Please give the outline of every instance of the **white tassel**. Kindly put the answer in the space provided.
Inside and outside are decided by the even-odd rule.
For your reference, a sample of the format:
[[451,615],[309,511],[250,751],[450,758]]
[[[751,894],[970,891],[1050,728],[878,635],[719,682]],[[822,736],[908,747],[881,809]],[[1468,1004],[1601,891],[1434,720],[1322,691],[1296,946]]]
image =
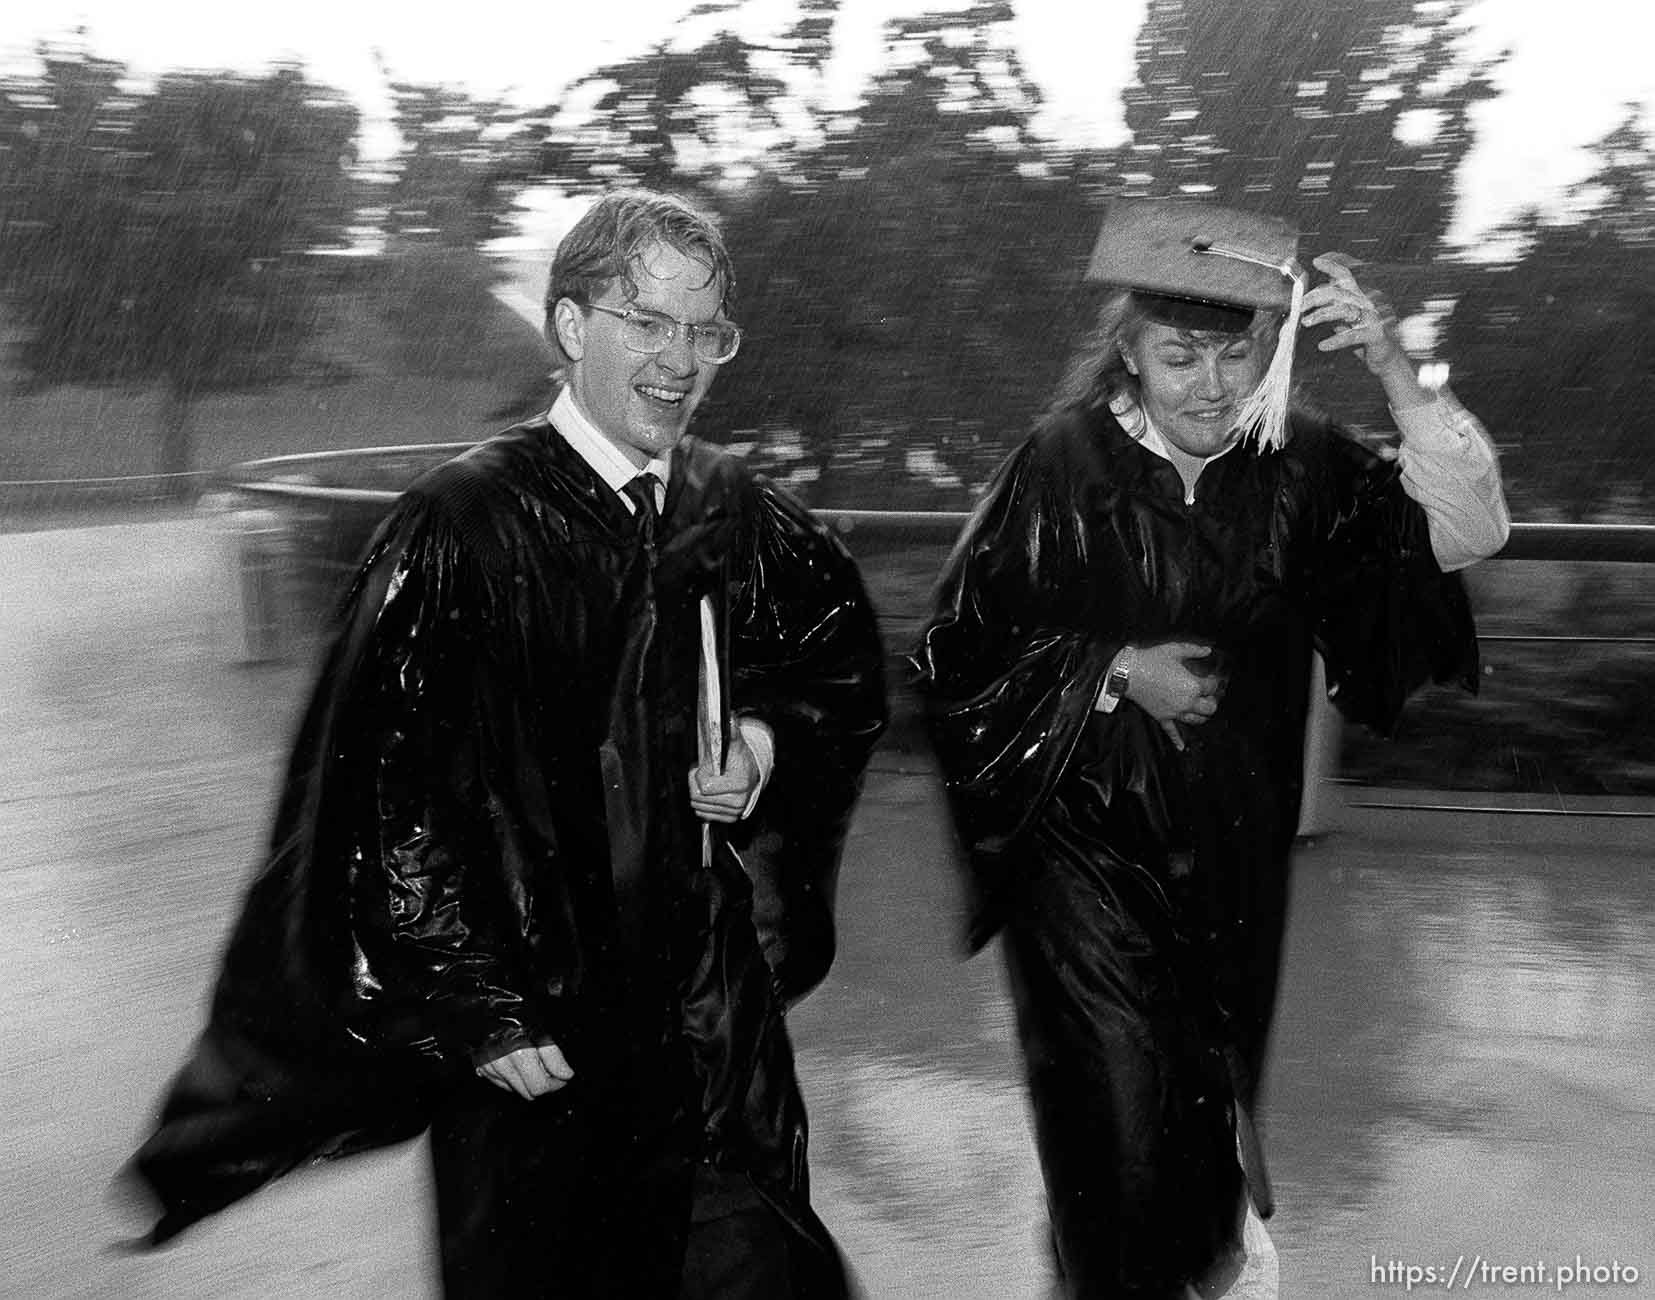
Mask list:
[[1251,253],[1199,239],[1192,242],[1191,252],[1226,257],[1275,270],[1291,281],[1292,287],[1288,314],[1278,334],[1274,355],[1259,385],[1242,404],[1236,426],[1239,438],[1256,437],[1259,451],[1280,449],[1285,442],[1295,345],[1300,323],[1307,276],[1294,260],[1275,263]]
[[1278,333],[1275,351],[1270,364],[1257,388],[1242,404],[1237,424],[1240,438],[1255,437],[1260,451],[1281,449],[1285,441],[1296,337],[1299,331],[1306,276],[1295,266],[1288,265],[1283,272],[1291,276],[1293,286],[1288,314]]

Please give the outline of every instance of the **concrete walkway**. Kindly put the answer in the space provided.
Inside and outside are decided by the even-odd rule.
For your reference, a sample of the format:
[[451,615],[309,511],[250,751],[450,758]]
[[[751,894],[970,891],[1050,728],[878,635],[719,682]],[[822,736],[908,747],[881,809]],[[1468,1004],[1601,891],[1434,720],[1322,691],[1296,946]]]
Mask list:
[[[427,1197],[419,1145],[290,1177],[155,1255],[109,1252],[125,1223],[104,1190],[147,1126],[155,1098],[196,1031],[217,953],[264,830],[276,772],[308,672],[300,663],[246,664],[231,555],[208,521],[187,518],[0,536],[0,840],[12,849],[0,863],[0,1042],[0,1296],[258,1298],[435,1296]],[[1266,1129],[1281,1209],[1272,1223],[1285,1296],[1354,1297],[1443,1283],[1459,1261],[1456,1289],[1558,1294],[1601,1297],[1655,1293],[1655,890],[1645,821],[1535,822],[1530,818],[1351,809],[1300,861]],[[960,907],[935,780],[922,758],[880,757],[854,830],[842,886],[843,945],[832,978],[792,1016],[813,1127],[816,1196],[871,1297],[1039,1298],[1048,1292],[1039,1189],[997,953],[962,963],[956,940]],[[1517,1271],[1464,1281],[1471,1264]]]

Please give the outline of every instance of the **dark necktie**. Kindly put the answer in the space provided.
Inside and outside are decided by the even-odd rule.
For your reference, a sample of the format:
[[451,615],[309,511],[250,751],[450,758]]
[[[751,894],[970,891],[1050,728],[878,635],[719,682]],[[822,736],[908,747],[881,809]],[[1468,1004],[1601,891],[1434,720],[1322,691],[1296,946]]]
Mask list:
[[633,502],[636,508],[635,519],[639,535],[647,547],[653,550],[659,514],[656,502],[656,486],[659,481],[652,473],[641,473],[627,482],[622,490]]

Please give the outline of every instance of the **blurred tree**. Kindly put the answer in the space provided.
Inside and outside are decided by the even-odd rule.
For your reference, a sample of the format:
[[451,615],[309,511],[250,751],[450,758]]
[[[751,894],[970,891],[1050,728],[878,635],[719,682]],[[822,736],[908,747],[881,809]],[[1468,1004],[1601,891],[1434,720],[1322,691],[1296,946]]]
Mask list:
[[1506,470],[1515,511],[1531,517],[1561,512],[1569,518],[1624,522],[1649,518],[1653,479],[1646,432],[1655,406],[1655,366],[1651,365],[1650,321],[1655,319],[1655,152],[1643,110],[1630,105],[1624,119],[1593,148],[1598,167],[1576,190],[1578,211],[1569,219],[1549,220],[1527,211],[1506,231],[1522,248],[1521,256],[1468,280],[1447,326],[1447,350],[1455,358],[1454,387],[1508,443]]
[[82,53],[42,51],[44,67],[39,77],[11,76],[0,82],[0,286],[19,300],[25,326],[34,337],[25,345],[38,362],[47,345],[55,345],[69,370],[85,369],[96,358],[110,368],[119,366],[125,352],[124,287],[116,277],[92,272],[124,262],[125,228],[133,162],[129,143],[138,101],[121,87],[125,66]]
[[799,19],[773,42],[750,41],[725,25],[743,8],[743,0],[714,0],[694,7],[673,34],[639,56],[593,70],[569,89],[562,102],[526,116],[542,125],[541,172],[575,189],[632,184],[665,191],[702,190],[728,165],[783,139],[779,105],[792,91],[782,72],[817,65],[831,52],[827,37],[838,0],[801,0]]
[[[817,476],[854,461],[887,493],[901,480],[971,485],[1045,400],[1086,302],[1077,281],[1104,196],[1190,193],[1278,212],[1300,223],[1307,252],[1341,248],[1368,263],[1363,275],[1409,310],[1444,291],[1432,271],[1453,212],[1453,177],[1472,142],[1471,117],[1502,55],[1479,60],[1468,51],[1467,0],[1263,0],[1239,9],[1225,0],[1152,0],[1139,40],[1139,79],[1125,94],[1131,145],[1084,157],[1041,139],[1034,127],[1041,95],[1023,71],[1011,32],[1012,6],[993,0],[886,22],[883,68],[861,105],[842,109],[822,93],[837,3],[811,0],[793,25],[766,42],[735,34],[737,3],[706,3],[676,35],[638,58],[598,71],[547,112],[541,166],[571,189],[633,181],[697,195],[723,212],[744,279],[739,310],[752,339],[707,409],[703,426],[764,448],[779,431]],[[1305,350],[1303,386],[1351,420],[1383,420],[1383,401],[1348,361]]]
[[1367,261],[1410,263],[1437,253],[1453,213],[1453,175],[1474,141],[1470,116],[1477,103],[1494,95],[1490,74],[1503,56],[1475,62],[1465,50],[1467,0],[1258,0],[1240,6],[1225,0],[1152,0],[1138,43],[1140,73],[1123,97],[1133,139],[1120,164],[1120,189],[1127,194],[1209,193],[1219,199],[1296,219],[1310,246],[1343,249]]
[[885,64],[857,110],[825,120],[820,144],[727,196],[726,227],[748,276],[739,311],[755,338],[751,356],[736,359],[739,380],[714,393],[716,419],[736,436],[763,444],[777,431],[793,431],[818,503],[962,507],[1047,400],[1083,305],[1081,273],[1097,225],[1097,207],[1078,180],[1082,162],[1038,137],[1033,124],[1042,102],[1013,45],[1009,4],[986,3],[887,23]]
[[394,335],[403,367],[414,373],[453,378],[493,377],[506,368],[519,383],[542,388],[547,361],[537,342],[526,338],[501,356],[502,324],[518,324],[491,293],[502,277],[501,266],[484,252],[485,244],[512,231],[510,216],[518,191],[535,169],[539,136],[523,124],[521,111],[501,100],[475,97],[458,88],[387,80],[401,146],[376,184],[386,240],[385,255],[378,268],[375,309]]
[[861,104],[845,108],[827,102],[823,79],[837,7],[835,0],[805,0],[794,22],[765,42],[738,35],[727,25],[740,5],[705,4],[682,33],[635,60],[596,71],[566,98],[590,111],[548,112],[543,167],[571,189],[630,181],[695,196],[722,212],[741,281],[735,309],[751,340],[707,405],[700,423],[712,435],[746,443],[815,484],[816,501],[962,506],[1048,395],[1080,302],[1079,278],[1097,221],[1074,158],[1039,137],[1032,126],[1042,100],[1015,51],[1009,3],[984,3],[887,22],[885,66]]
[[385,199],[387,237],[394,245],[423,243],[472,248],[510,232],[509,216],[517,189],[532,173],[534,142],[527,135],[518,110],[499,99],[477,98],[456,87],[393,81],[382,62],[393,106],[393,122],[402,144],[393,162]]
[[[1341,249],[1368,264],[1362,278],[1388,292],[1405,315],[1431,294],[1430,260],[1441,256],[1456,197],[1453,178],[1473,142],[1471,112],[1493,94],[1492,73],[1505,54],[1478,61],[1466,50],[1468,0],[1197,0],[1152,0],[1138,42],[1139,76],[1123,97],[1133,142],[1116,158],[1106,186],[1127,195],[1197,194],[1286,217],[1300,225],[1307,254]],[[1301,387],[1332,404],[1345,419],[1382,420],[1383,403],[1347,362],[1303,349],[1299,369]]]
[[319,319],[312,250],[344,244],[354,202],[348,173],[358,115],[337,93],[312,83],[295,67],[280,67],[263,76],[170,74],[149,90],[126,85],[122,66],[77,52],[44,51],[41,75],[6,81],[0,208],[6,287],[29,333],[20,355],[35,384],[160,381],[165,387],[158,464],[164,474],[191,469],[190,407],[205,389],[263,383],[285,372]]

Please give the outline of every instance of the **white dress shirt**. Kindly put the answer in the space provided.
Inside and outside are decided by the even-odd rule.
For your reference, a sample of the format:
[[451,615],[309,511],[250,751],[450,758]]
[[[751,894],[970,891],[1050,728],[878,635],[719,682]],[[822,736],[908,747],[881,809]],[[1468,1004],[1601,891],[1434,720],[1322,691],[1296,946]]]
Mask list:
[[1446,388],[1440,388],[1433,403],[1390,412],[1402,439],[1399,455],[1403,490],[1422,507],[1427,517],[1433,551],[1444,573],[1459,570],[1499,552],[1509,538],[1510,520],[1492,441],[1480,421],[1457,402]]
[[[654,458],[640,470],[584,415],[566,388],[561,391],[547,415],[554,428],[615,493],[630,514],[638,508],[624,492],[624,487],[641,473],[653,474],[658,481],[656,508],[663,506],[671,466],[670,457]],[[702,714],[699,731],[703,739],[702,763],[721,750],[722,687],[717,669],[718,657],[715,621],[710,597],[704,595],[700,603],[701,647],[700,666]],[[774,768],[775,747],[772,729],[759,719],[737,715],[733,722],[754,756],[760,779],[741,816],[750,815]]]

